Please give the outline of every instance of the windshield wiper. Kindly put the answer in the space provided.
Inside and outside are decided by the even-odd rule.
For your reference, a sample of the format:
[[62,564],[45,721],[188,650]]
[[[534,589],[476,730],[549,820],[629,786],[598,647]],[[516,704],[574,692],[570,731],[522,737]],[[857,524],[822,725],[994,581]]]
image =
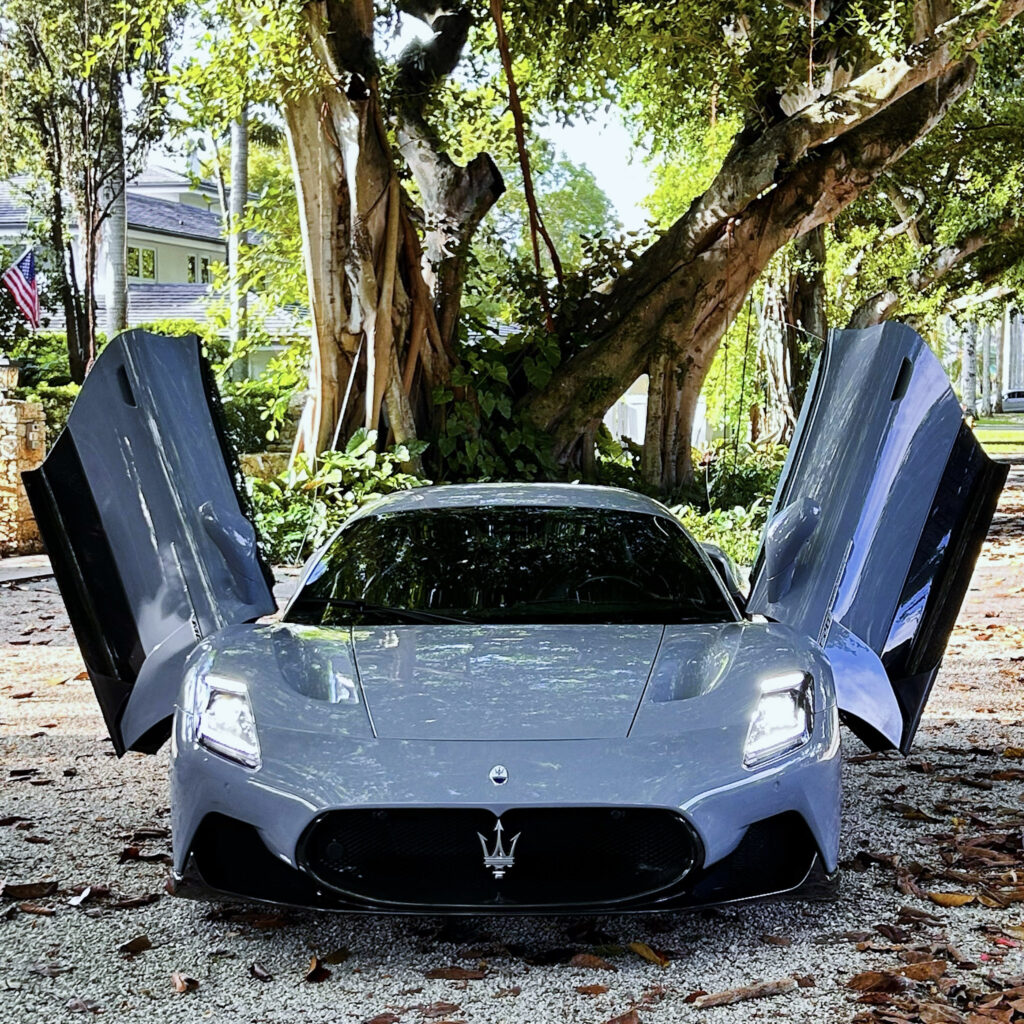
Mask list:
[[297,606],[306,603],[313,603],[325,606],[349,609],[366,614],[394,615],[413,622],[461,624],[471,624],[471,620],[449,616],[422,610],[392,607],[359,600],[306,596],[297,599]]

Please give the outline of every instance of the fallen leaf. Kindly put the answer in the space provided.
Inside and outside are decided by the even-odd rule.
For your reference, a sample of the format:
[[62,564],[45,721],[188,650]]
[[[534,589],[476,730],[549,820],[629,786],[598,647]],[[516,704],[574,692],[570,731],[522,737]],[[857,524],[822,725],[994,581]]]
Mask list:
[[729,1005],[739,1002],[760,998],[770,997],[787,993],[798,987],[794,978],[786,978],[775,981],[758,983],[754,985],[739,987],[712,994],[703,995],[694,1000],[694,1005],[698,1008]]
[[27,822],[31,820],[18,815],[11,815],[0,818],[0,827],[8,826]]
[[264,982],[268,982],[273,979],[273,975],[258,961],[254,961],[249,968],[249,973],[251,977]]
[[311,959],[304,975],[304,980],[308,982],[317,983],[321,983],[331,976],[331,972],[323,965],[315,954]]
[[147,935],[142,934],[131,939],[122,944],[118,947],[118,951],[124,954],[133,955],[152,948],[152,944]]
[[[925,1003],[918,1006],[917,1013],[923,1024],[965,1024],[967,1018],[952,1007],[938,1003]],[[992,1018],[981,1018],[990,1022]]]
[[974,902],[976,898],[974,895],[958,892],[927,892],[928,898],[939,905],[947,908],[963,906]]
[[948,967],[944,960],[926,960],[900,969],[899,974],[909,979],[917,981],[934,981],[943,975]]
[[423,974],[426,978],[434,980],[452,980],[457,981],[480,980],[486,977],[486,971],[481,969],[473,969],[455,966],[433,968]]
[[385,1012],[374,1017],[365,1022],[365,1024],[396,1024],[400,1020],[400,1016],[394,1013],[389,1012]]
[[1004,749],[1003,756],[1007,758],[1020,760],[1024,758],[1024,748],[1019,747],[1009,746]]
[[199,988],[199,980],[177,971],[172,973],[171,978],[172,985],[175,991],[179,993],[186,993],[194,991]]
[[18,904],[19,910],[25,913],[33,914],[43,916],[52,916],[56,913],[54,909],[43,905],[31,902],[23,902]]
[[12,884],[8,883],[0,884],[0,895],[16,900],[23,899],[33,900],[50,895],[57,890],[57,882],[34,882],[28,883]]
[[337,965],[346,961],[351,955],[349,950],[345,947],[341,947],[321,958],[321,963],[329,965]]
[[631,1009],[625,1013],[608,1020],[604,1024],[641,1024],[639,1016],[635,1009]]
[[662,968],[666,968],[670,963],[669,959],[651,948],[647,943],[636,941],[630,943],[628,947],[630,950],[649,962],[653,963]]
[[602,984],[591,984],[587,985],[576,986],[576,992],[582,995],[589,996],[596,996],[609,992],[609,987]]
[[457,1012],[461,1005],[443,1001],[439,1001],[420,1008],[421,1015],[428,1019],[435,1019],[445,1017],[452,1013]]
[[810,988],[816,986],[816,978],[812,975],[794,975],[794,979],[797,983],[798,987],[803,988]]
[[38,835],[29,835],[24,838],[26,842],[34,844],[43,844],[47,845],[51,844],[52,840]]
[[594,954],[586,953],[578,953],[571,958],[568,965],[581,968],[607,970],[615,972],[618,968],[601,957]]
[[865,971],[854,976],[846,983],[846,987],[861,992],[893,992],[900,991],[906,987],[906,980],[890,972],[874,971]]
[[788,937],[766,934],[761,936],[761,941],[767,944],[783,947],[787,947],[792,945],[793,940]]
[[494,993],[495,997],[518,997],[521,993],[523,989],[519,985],[500,989]]

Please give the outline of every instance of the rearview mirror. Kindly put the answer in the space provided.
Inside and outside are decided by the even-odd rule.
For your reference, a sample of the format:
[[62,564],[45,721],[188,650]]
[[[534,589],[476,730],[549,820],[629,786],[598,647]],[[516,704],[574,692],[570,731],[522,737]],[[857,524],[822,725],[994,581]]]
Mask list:
[[816,528],[821,514],[820,506],[811,499],[805,496],[789,505],[771,519],[766,531],[764,550],[767,575],[767,593],[769,602],[774,603],[781,599],[791,588],[798,555]]

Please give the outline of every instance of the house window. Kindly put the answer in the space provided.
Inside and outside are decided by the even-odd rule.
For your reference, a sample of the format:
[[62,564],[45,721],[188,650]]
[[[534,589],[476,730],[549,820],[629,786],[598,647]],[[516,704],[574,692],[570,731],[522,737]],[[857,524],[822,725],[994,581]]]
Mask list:
[[129,246],[127,252],[126,272],[129,279],[155,281],[156,275],[156,254],[154,249]]
[[189,283],[200,283],[207,284],[211,282],[211,257],[198,254],[189,254],[187,266],[187,279]]

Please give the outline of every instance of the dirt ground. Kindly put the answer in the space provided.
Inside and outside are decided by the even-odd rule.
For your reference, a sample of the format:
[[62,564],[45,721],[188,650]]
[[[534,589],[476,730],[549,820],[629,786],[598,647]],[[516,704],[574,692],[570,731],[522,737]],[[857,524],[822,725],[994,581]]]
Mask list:
[[[828,904],[792,902],[683,914],[638,917],[486,919],[388,918],[248,910],[176,899],[163,892],[169,851],[167,755],[114,757],[53,581],[0,586],[0,1022],[76,1020],[95,1012],[123,1021],[373,1021],[377,1024],[433,1022],[670,1022],[680,1020],[901,1021],[979,1024],[1024,1020],[1024,459],[1016,460],[912,756],[872,755],[846,734],[841,898]],[[772,982],[758,997],[715,1009],[703,1004],[699,993],[714,993]]]

